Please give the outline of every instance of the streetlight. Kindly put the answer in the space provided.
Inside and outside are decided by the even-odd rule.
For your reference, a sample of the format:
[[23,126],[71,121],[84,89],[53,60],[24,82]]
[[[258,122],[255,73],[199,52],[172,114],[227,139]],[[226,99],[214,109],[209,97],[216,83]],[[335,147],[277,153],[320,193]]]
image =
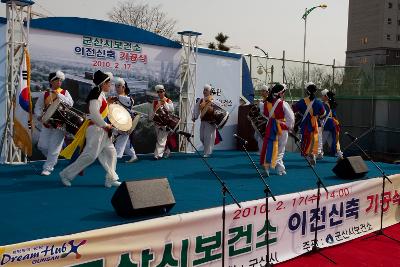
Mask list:
[[261,48],[257,46],[254,46],[254,48],[259,50],[263,52],[263,53],[266,57],[266,63],[265,70],[264,70],[266,74],[265,81],[266,85],[268,82],[268,64],[267,66],[268,62],[268,53],[266,52]]
[[305,9],[305,13],[303,14],[302,18],[304,21],[304,38],[303,57],[303,65],[302,80],[302,84],[304,88],[305,82],[305,70],[306,52],[306,43],[307,25],[307,18],[310,13],[314,10],[318,8],[322,8],[323,9],[327,8],[327,5],[325,4],[320,4],[322,5],[315,6],[311,8],[308,9],[308,8]]

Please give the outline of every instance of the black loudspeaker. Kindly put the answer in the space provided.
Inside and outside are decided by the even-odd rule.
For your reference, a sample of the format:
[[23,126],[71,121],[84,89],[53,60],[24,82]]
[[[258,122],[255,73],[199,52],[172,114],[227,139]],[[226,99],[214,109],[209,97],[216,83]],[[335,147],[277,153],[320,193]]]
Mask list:
[[336,165],[332,170],[338,177],[342,178],[353,179],[360,178],[364,176],[368,173],[369,170],[362,157],[358,156],[353,156],[351,157],[347,157],[339,161]]
[[149,215],[166,213],[170,211],[175,204],[175,200],[173,195],[167,178],[157,178],[155,179],[128,181],[124,181],[117,189],[112,198],[111,202],[116,212],[119,216],[127,218],[135,216]]

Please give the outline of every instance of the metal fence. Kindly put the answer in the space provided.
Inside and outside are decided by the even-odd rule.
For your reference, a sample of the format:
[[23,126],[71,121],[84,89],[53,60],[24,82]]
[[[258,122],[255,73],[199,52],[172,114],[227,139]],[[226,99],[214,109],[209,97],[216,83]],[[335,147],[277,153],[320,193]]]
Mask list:
[[[245,59],[249,67],[255,91],[255,98],[260,99],[260,89],[263,84],[272,84],[277,82],[284,83],[288,86],[289,99],[294,101],[302,97],[304,93],[303,87],[304,82],[311,81],[315,83],[321,88],[326,88],[331,89],[336,81],[334,64],[330,65],[315,63],[309,61],[305,62],[285,58],[285,52],[283,52],[282,58],[276,58],[261,56],[249,55],[245,55]],[[303,81],[303,65],[305,70]]]
[[[347,131],[357,136],[367,132],[360,140],[360,144],[364,147],[371,156],[378,160],[392,162],[400,159],[400,66],[374,66],[370,65],[358,66],[335,66],[335,61],[330,65],[286,59],[284,51],[281,59],[262,56],[246,55],[245,59],[249,67],[255,91],[255,99],[260,99],[260,89],[263,84],[272,84],[278,82],[287,84],[289,89],[285,99],[290,102],[295,102],[304,95],[304,83],[311,80],[321,89],[327,88],[335,92],[339,103],[337,111],[341,124],[343,133]],[[351,146],[346,149],[346,154],[360,154],[356,147]],[[342,134],[341,139],[342,148],[346,148],[350,141]],[[303,82],[303,63],[305,67],[305,73]]]

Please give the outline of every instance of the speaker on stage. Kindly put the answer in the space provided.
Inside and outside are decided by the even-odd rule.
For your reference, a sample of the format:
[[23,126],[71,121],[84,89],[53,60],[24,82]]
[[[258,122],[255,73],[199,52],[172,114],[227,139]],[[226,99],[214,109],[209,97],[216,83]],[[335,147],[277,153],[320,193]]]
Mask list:
[[336,165],[332,170],[338,177],[343,178],[351,179],[360,178],[364,176],[368,173],[369,170],[367,166],[361,156],[350,156],[352,157],[347,157],[339,161]]
[[175,200],[173,195],[167,178],[157,178],[155,179],[128,181],[124,181],[117,189],[112,198],[111,202],[116,212],[119,216],[127,218],[139,215],[150,215],[168,213],[175,204]]

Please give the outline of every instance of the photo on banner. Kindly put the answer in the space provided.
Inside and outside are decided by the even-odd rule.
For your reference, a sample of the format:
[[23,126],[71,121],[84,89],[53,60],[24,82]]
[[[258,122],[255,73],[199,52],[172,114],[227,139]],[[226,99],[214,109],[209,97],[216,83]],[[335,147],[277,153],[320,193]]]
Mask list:
[[[93,73],[97,70],[113,73],[114,77],[121,77],[126,81],[130,90],[130,94],[135,100],[135,110],[148,115],[151,108],[151,102],[158,97],[153,87],[158,84],[164,84],[168,96],[174,103],[177,111],[180,89],[180,49],[148,45],[128,41],[111,39],[98,36],[87,36],[35,29],[30,30],[30,49],[32,70],[31,79],[31,86],[33,102],[35,102],[40,93],[49,88],[48,73],[60,70],[65,73],[65,79],[61,88],[68,90],[74,100],[74,107],[86,113],[86,105],[85,100],[89,92],[94,85],[92,81]],[[138,153],[148,153],[154,151],[155,141],[154,125],[146,115],[142,117],[135,131],[135,148]],[[37,141],[41,123],[35,123],[34,142]],[[114,85],[113,90],[110,94],[115,94]]]

